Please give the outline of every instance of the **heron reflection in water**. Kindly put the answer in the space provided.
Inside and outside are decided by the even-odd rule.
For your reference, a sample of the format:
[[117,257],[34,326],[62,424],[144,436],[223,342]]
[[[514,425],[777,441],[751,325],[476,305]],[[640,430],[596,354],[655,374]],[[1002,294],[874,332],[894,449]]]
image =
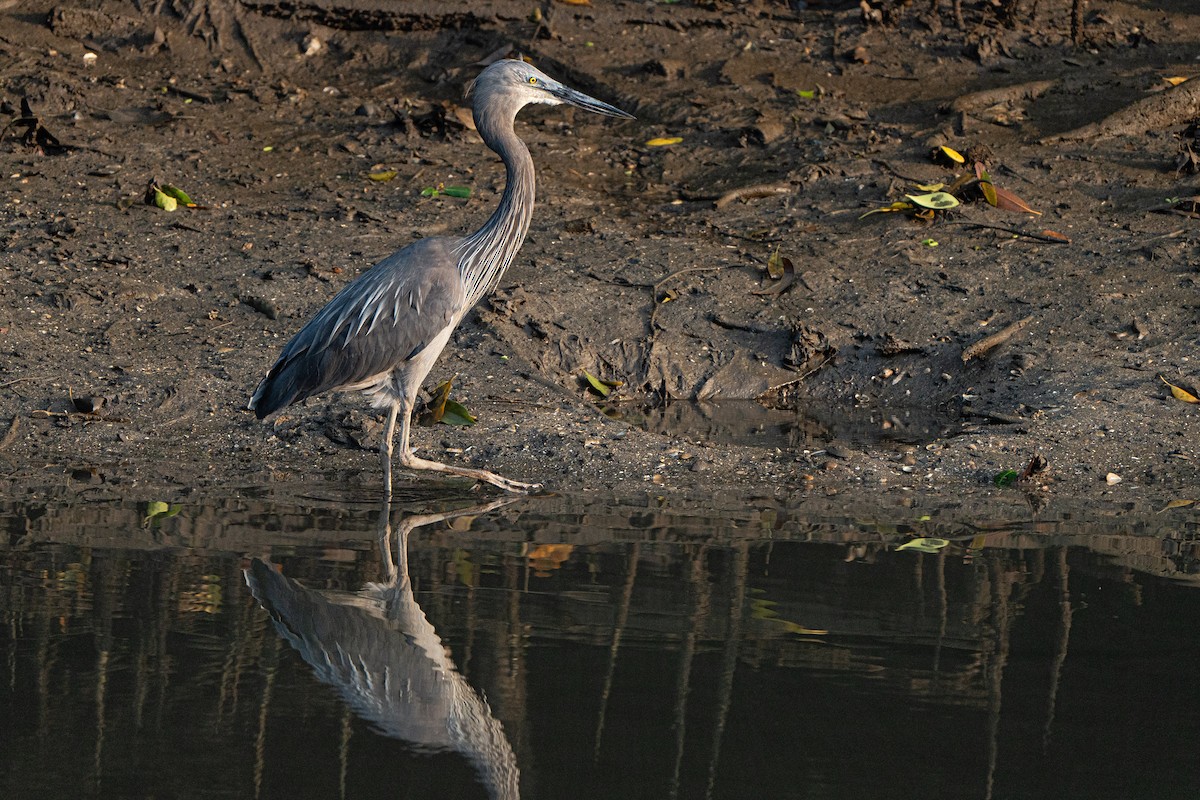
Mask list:
[[385,576],[381,583],[369,583],[356,593],[315,591],[283,575],[268,562],[255,557],[244,575],[253,595],[269,613],[279,634],[303,657],[320,680],[335,687],[354,712],[385,735],[426,749],[456,751],[472,762],[490,797],[505,800],[519,798],[519,774],[512,748],[488,705],[458,672],[438,634],[415,599],[407,568],[407,538],[414,529],[460,516],[482,514],[512,502],[518,498],[501,498],[490,503],[446,513],[407,516],[396,527],[396,560],[392,558],[390,508],[385,502],[377,524]]

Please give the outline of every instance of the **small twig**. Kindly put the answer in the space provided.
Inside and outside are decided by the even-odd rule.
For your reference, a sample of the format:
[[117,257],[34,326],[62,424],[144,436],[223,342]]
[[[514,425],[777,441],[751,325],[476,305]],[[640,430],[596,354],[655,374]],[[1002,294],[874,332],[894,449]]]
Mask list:
[[984,229],[996,230],[1013,234],[1013,235],[1032,239],[1044,242],[1058,244],[1071,244],[1070,238],[1052,236],[1011,227],[968,221],[950,221],[943,224],[950,225],[961,225]]
[[725,193],[715,200],[714,207],[720,209],[736,201],[768,197],[780,194],[790,193],[791,187],[785,184],[760,184],[732,190]]
[[979,357],[1007,341],[1027,326],[1035,317],[1029,316],[1010,325],[994,334],[988,336],[963,350],[961,358],[965,364],[974,358]]

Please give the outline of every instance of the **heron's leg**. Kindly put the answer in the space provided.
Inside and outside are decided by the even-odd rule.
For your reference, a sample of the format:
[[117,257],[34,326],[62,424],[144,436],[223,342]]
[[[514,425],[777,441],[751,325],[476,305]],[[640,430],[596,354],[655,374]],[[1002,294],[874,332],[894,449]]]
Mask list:
[[[380,448],[383,464],[383,475],[385,502],[385,508],[390,501],[392,492],[392,483],[391,476],[394,432],[396,420],[400,406],[400,402],[394,402],[389,410]],[[405,436],[402,449],[407,450],[407,412],[403,431]]]
[[521,482],[509,479],[489,471],[456,466],[417,457],[410,448],[409,437],[411,422],[411,405],[406,405],[400,420],[400,449],[399,458],[401,465],[408,469],[433,471],[472,478],[478,481],[486,482],[504,490],[515,493],[528,493],[540,489],[542,485]]

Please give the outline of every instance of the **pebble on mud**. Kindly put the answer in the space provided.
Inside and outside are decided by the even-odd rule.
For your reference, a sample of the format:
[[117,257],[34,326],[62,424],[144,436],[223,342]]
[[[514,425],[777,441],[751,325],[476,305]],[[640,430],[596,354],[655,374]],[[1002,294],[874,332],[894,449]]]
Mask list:
[[1122,481],[1122,477],[1116,473],[1110,472],[1106,476],[1106,483],[1109,485],[1116,485]]

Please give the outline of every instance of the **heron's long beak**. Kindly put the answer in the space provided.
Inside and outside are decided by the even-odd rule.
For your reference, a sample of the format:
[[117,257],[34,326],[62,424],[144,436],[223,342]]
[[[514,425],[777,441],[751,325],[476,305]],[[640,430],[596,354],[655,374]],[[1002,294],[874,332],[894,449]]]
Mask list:
[[550,93],[563,102],[596,113],[607,116],[630,119],[634,119],[634,116],[611,105],[559,84],[549,88]]

